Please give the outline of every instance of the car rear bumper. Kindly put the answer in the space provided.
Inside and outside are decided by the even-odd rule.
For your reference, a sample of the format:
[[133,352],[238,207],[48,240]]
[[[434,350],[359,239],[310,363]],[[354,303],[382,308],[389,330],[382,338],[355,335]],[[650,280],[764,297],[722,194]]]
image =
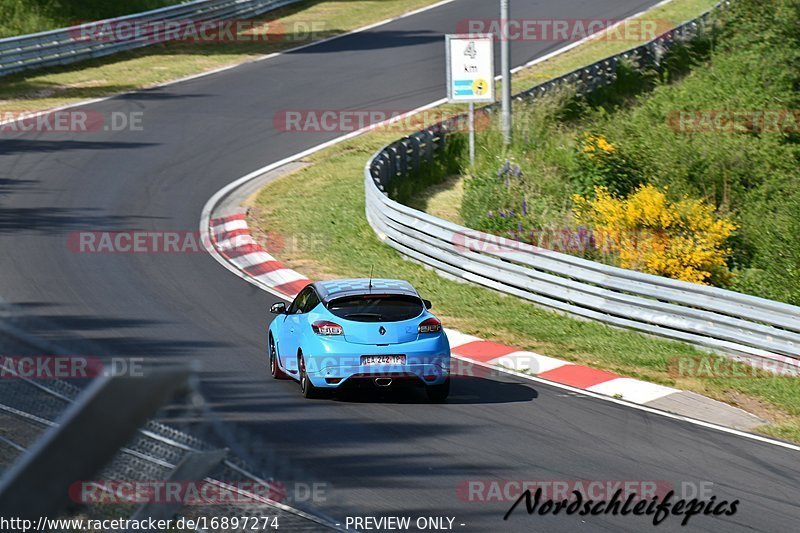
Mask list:
[[438,385],[444,383],[450,375],[449,369],[437,364],[409,364],[411,365],[381,366],[352,366],[330,367],[316,373],[307,373],[315,387],[326,388],[338,388],[368,386],[386,387],[400,384],[417,385]]
[[[357,345],[333,339],[329,339],[317,346],[313,352],[304,351],[307,374],[315,387],[330,388],[337,388],[344,385],[375,384],[376,379],[384,378],[391,379],[393,384],[403,382],[426,385],[440,385],[450,376],[450,349],[446,336],[442,334],[419,339],[412,342],[384,346],[370,345]],[[365,365],[362,358],[366,356],[393,356],[401,355],[405,357],[405,364]]]

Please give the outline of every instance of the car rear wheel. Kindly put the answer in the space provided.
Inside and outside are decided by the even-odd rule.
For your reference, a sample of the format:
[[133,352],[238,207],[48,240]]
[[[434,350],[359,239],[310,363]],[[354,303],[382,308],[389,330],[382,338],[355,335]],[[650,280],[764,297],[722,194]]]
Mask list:
[[284,380],[289,377],[280,369],[278,362],[278,358],[275,344],[273,339],[270,335],[269,342],[269,355],[270,367],[271,373],[274,379]]
[[305,398],[312,399],[320,397],[319,391],[312,383],[307,373],[303,356],[301,352],[298,357],[298,364],[300,375],[300,385],[302,393]]
[[445,382],[439,385],[432,385],[426,386],[426,391],[429,401],[433,403],[442,403],[446,401],[449,395],[450,387],[450,380],[448,377]]

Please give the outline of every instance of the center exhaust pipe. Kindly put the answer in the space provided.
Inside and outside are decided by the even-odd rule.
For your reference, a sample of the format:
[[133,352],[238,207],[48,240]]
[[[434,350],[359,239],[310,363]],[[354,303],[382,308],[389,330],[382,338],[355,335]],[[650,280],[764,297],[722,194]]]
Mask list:
[[392,379],[390,378],[376,378],[374,381],[375,385],[379,387],[389,387],[392,383]]

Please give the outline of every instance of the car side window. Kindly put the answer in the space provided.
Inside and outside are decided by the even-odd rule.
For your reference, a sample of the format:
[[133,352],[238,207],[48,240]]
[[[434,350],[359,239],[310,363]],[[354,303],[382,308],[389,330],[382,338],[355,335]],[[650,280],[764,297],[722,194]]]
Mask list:
[[306,302],[311,292],[311,288],[309,287],[300,292],[300,293],[295,299],[288,310],[287,314],[297,314],[302,313]]
[[312,311],[320,302],[320,300],[315,291],[312,289],[309,294],[307,299],[304,303],[301,309],[301,313],[308,313]]

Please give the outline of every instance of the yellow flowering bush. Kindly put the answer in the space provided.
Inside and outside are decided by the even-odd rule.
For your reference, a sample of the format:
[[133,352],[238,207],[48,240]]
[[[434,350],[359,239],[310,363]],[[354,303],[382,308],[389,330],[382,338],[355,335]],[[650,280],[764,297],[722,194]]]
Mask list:
[[627,195],[642,183],[641,173],[632,160],[625,155],[624,150],[608,140],[606,136],[600,133],[593,133],[585,132],[576,144],[577,166],[573,178],[579,192],[586,195],[592,194],[596,187],[604,187],[614,194]]
[[585,140],[583,148],[583,152],[592,160],[596,155],[609,154],[613,153],[615,149],[614,145],[608,142],[605,136],[601,134],[591,134],[587,133],[585,136]]
[[642,185],[627,197],[616,196],[603,187],[596,187],[594,197],[575,195],[574,200],[574,214],[578,223],[587,225],[594,230],[596,245],[601,253],[616,257],[621,267],[701,284],[724,284],[732,277],[725,263],[730,251],[724,244],[737,227],[726,218],[717,216],[711,206],[700,200],[685,197],[678,201],[670,201],[665,191],[650,185]]

